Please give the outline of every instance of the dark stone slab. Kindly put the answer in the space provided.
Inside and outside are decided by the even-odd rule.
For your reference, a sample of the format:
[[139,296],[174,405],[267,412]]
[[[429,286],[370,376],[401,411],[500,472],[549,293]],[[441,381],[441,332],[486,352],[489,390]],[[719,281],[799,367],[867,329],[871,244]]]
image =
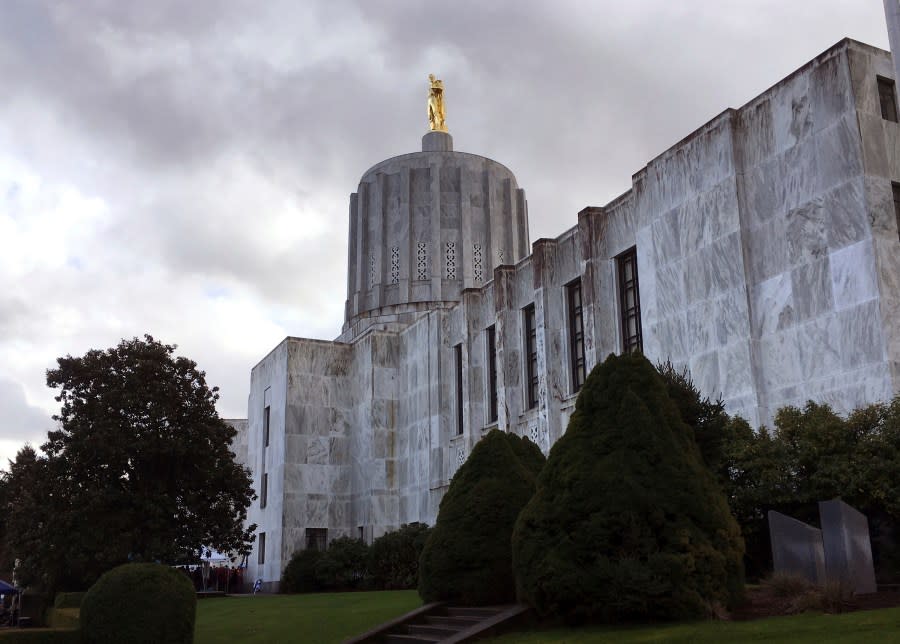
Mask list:
[[827,576],[829,580],[838,580],[847,584],[857,595],[877,592],[867,517],[839,499],[819,502],[819,508]]
[[823,584],[825,580],[825,562],[822,533],[819,529],[775,511],[768,511],[768,518],[773,557],[774,572],[799,575],[816,584]]

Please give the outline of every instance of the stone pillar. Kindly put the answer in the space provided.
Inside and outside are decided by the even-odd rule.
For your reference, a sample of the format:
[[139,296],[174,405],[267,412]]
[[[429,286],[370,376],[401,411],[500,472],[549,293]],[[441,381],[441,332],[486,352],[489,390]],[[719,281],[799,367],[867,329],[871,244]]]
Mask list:
[[453,147],[452,136],[445,132],[434,131],[430,131],[423,136],[422,141],[422,152],[453,151]]

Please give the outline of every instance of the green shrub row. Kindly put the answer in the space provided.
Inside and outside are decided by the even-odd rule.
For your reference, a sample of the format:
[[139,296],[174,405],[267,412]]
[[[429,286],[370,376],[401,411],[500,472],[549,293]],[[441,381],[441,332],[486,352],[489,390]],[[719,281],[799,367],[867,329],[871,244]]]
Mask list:
[[430,529],[423,523],[413,523],[377,538],[370,547],[362,540],[345,537],[334,539],[325,551],[308,549],[295,552],[283,571],[280,586],[282,593],[298,593],[334,590],[375,589],[406,589],[415,587],[418,579],[419,557]]
[[76,630],[43,630],[13,629],[6,631],[0,632],[0,642],[13,642],[17,644],[82,644],[80,631]]

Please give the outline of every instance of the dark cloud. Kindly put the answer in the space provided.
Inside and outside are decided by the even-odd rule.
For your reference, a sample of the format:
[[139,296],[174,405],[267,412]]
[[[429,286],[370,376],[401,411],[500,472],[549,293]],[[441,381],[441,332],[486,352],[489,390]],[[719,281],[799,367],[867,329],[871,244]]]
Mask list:
[[[425,3],[411,0],[297,1],[212,0],[133,2],[114,0],[7,0],[0,4],[0,74],[6,91],[0,107],[0,174],[9,158],[31,184],[21,189],[16,177],[0,185],[0,356],[7,357],[16,379],[32,387],[55,356],[114,345],[119,338],[151,332],[180,346],[223,386],[222,409],[235,416],[245,407],[248,370],[283,335],[334,337],[339,331],[345,295],[347,200],[365,169],[387,157],[417,150],[424,132],[427,73],[438,73],[447,86],[448,121],[457,149],[493,157],[513,170],[528,196],[532,239],[557,235],[576,223],[576,212],[585,205],[601,205],[630,187],[630,176],[654,157],[729,106],[738,107],[846,35],[882,47],[887,44],[881,2],[850,0],[635,2],[508,0]],[[23,407],[24,393],[7,382],[0,408],[4,417]],[[99,214],[71,224],[85,199],[96,200]],[[26,268],[15,266],[3,251],[4,235],[14,243]],[[77,192],[81,201],[62,197]]]

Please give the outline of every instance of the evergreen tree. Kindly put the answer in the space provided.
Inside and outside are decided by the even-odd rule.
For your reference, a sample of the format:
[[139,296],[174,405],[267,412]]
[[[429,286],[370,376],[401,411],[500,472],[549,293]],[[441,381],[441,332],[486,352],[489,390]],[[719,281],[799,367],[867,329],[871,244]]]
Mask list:
[[519,515],[513,536],[513,559],[519,598],[534,607],[541,616],[559,615],[571,621],[646,618],[683,618],[701,616],[713,603],[730,604],[741,596],[743,586],[742,565],[743,544],[737,523],[731,515],[723,493],[703,463],[690,428],[682,420],[658,373],[642,355],[611,356],[593,370],[582,388],[566,433],[556,442],[538,479],[535,495]]
[[513,600],[515,595],[512,567],[510,542],[513,525],[519,512],[534,492],[535,478],[544,461],[543,455],[531,441],[493,429],[476,444],[469,457],[456,473],[446,494],[442,500],[435,526],[426,543],[419,563],[419,593],[425,601],[449,600],[472,605],[485,605],[505,603]]

